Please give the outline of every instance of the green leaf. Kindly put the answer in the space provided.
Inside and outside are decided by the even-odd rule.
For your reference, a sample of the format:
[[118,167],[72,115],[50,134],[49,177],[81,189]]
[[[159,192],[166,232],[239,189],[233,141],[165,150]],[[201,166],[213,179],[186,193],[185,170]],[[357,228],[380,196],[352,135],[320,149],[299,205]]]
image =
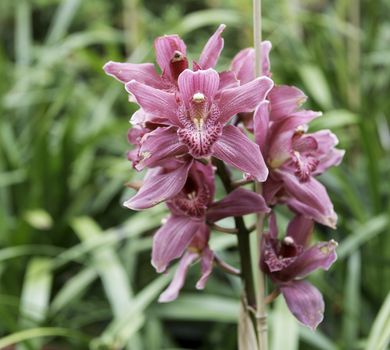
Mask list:
[[358,116],[354,113],[348,110],[341,109],[339,110],[333,110],[325,112],[321,117],[314,120],[310,123],[310,130],[333,129],[341,128],[352,125],[356,125],[359,121]]
[[87,267],[71,278],[67,280],[65,285],[62,287],[53,300],[50,307],[50,311],[52,314],[57,312],[65,308],[82,294],[98,276],[96,270],[91,267]]
[[360,296],[361,270],[361,261],[360,252],[356,251],[348,258],[346,279],[345,286],[344,302],[343,329],[344,343],[347,348],[349,346],[353,348],[358,340],[360,313],[360,307],[361,303]]
[[[124,309],[123,315],[119,318],[115,320],[110,324],[108,326],[101,336],[100,341],[104,344],[115,344],[118,348],[123,347],[134,334],[142,326],[144,319],[142,313],[156,298],[171,280],[172,276],[172,270],[166,274],[158,277],[137,294],[129,309]],[[137,324],[137,327],[133,326]]]
[[47,230],[51,228],[53,224],[53,220],[52,218],[48,212],[42,209],[33,209],[35,210],[30,210],[26,212],[24,216],[26,221],[33,227],[40,230]]
[[59,5],[55,14],[52,21],[51,26],[49,30],[47,40],[47,44],[51,44],[57,41],[63,37],[66,33],[69,27],[71,22],[77,11],[80,4],[81,4],[81,0],[65,0]]
[[164,318],[170,319],[189,320],[203,320],[220,322],[237,323],[239,312],[239,302],[235,299],[218,296],[210,295],[200,292],[196,295],[182,293],[173,303],[160,305],[156,311],[157,314]]
[[[37,258],[32,259],[29,264],[27,270],[23,286],[20,305],[20,314],[22,317],[19,322],[21,328],[25,328],[38,325],[45,319],[47,313],[52,282],[51,265],[51,260],[47,258]],[[19,350],[27,348],[21,344],[16,348]],[[40,347],[39,342],[33,342],[36,348]]]
[[299,329],[297,320],[293,316],[289,310],[285,302],[284,298],[279,297],[275,303],[275,306],[273,311],[272,326],[271,328],[272,332],[271,350],[283,350],[287,349],[292,350],[298,350],[299,340]]
[[7,347],[30,339],[46,337],[62,337],[75,338],[82,341],[86,343],[88,339],[86,336],[81,333],[68,329],[64,328],[50,327],[43,327],[41,328],[33,328],[11,334],[0,339],[0,349],[4,349]]
[[241,23],[242,19],[237,11],[220,9],[208,9],[190,13],[184,17],[178,26],[173,29],[173,32],[178,32],[184,34],[195,30],[201,27],[208,25],[217,25],[223,23],[230,25],[237,25]]
[[382,306],[375,320],[371,329],[367,344],[365,348],[367,350],[383,350],[388,349],[390,342],[390,293],[389,293]]
[[[110,246],[105,246],[92,252],[93,256],[94,265],[102,281],[104,289],[113,311],[116,320],[128,316],[128,310],[133,306],[134,300],[132,300],[133,292],[130,287],[130,283],[127,274],[118,257]],[[87,217],[73,219],[72,227],[83,242],[92,241],[102,235],[103,233],[97,224],[91,219]],[[139,328],[144,323],[144,316],[140,311],[133,315],[132,321],[126,330],[129,331],[123,336],[124,340],[119,347],[122,347],[130,341],[131,337],[135,335]],[[113,347],[117,347],[118,339],[109,339],[108,344]],[[133,342],[139,342],[136,338]]]
[[339,247],[337,249],[338,258],[342,259],[346,257],[356,251],[360,246],[364,244],[373,238],[380,233],[385,231],[389,221],[388,217],[384,214],[375,217],[371,219],[362,225],[360,224],[356,225],[357,227],[353,234],[340,243]]
[[338,348],[331,340],[318,330],[314,332],[303,326],[299,326],[299,332],[301,339],[311,346],[310,349],[321,350],[338,350]]
[[322,70],[317,66],[310,64],[305,64],[300,67],[299,71],[302,80],[305,86],[309,93],[320,106],[325,109],[330,109],[332,105],[332,97],[328,83],[326,79]]

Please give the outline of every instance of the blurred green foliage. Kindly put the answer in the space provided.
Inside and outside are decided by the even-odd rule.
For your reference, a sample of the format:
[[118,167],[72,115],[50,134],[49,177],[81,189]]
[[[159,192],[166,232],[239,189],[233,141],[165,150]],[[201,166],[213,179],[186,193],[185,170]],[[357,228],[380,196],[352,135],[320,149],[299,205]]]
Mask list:
[[[209,34],[222,22],[228,25],[220,68],[228,68],[230,60],[239,49],[251,45],[251,1],[235,0],[110,1],[52,0],[1,0],[0,8],[0,209],[0,349],[16,343],[16,349],[185,349],[236,349],[236,325],[240,282],[216,270],[204,292],[194,292],[193,271],[180,298],[169,305],[157,305],[156,298],[169,282],[170,275],[157,276],[149,264],[151,236],[164,214],[163,206],[144,213],[131,213],[119,204],[132,193],[124,184],[138,177],[126,160],[128,119],[136,107],[129,103],[121,85],[104,75],[101,68],[107,60],[153,61],[152,43],[155,36],[171,33],[181,34],[188,44],[191,56],[196,58]],[[323,291],[327,305],[325,321],[314,334],[295,323],[281,299],[270,309],[271,350],[304,349],[352,349],[386,350],[390,334],[390,301],[383,302],[390,289],[390,126],[390,40],[390,1],[263,0],[263,37],[273,42],[271,57],[273,76],[276,83],[296,84],[309,94],[308,108],[324,110],[324,116],[313,124],[313,129],[330,128],[339,136],[341,148],[347,149],[344,163],[322,178],[334,201],[339,218],[338,230],[332,232],[322,227],[317,229],[318,239],[333,237],[340,242],[339,259],[330,272],[313,275],[314,283]],[[212,243],[218,254],[233,264],[237,263],[234,238],[216,234]]]

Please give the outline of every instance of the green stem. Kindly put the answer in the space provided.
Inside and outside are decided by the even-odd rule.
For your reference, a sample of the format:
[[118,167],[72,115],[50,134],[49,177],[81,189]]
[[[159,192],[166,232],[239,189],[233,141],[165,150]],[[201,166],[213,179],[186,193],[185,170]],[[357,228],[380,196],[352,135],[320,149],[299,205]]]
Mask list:
[[[264,220],[264,213],[259,213],[257,218],[256,233],[256,247],[255,251],[259,253],[255,255],[256,271],[256,287],[255,291],[256,303],[256,321],[259,350],[268,350],[268,344],[267,317],[265,298],[265,277],[258,265],[260,258],[260,249]],[[253,20],[254,36],[255,58],[255,73],[256,77],[260,77],[262,74],[262,54],[261,50],[262,34],[262,21],[261,0],[253,0]],[[262,184],[256,181],[255,186],[256,192],[260,194],[262,193]]]
[[[249,306],[255,308],[256,304],[256,299],[253,275],[251,261],[250,240],[249,242],[250,233],[245,224],[243,219],[240,215],[239,217],[234,217],[235,225],[237,230],[238,248],[240,257],[241,269],[241,277],[244,287],[246,299]],[[214,158],[214,163],[217,168],[217,173],[219,176],[227,193],[231,193],[234,189],[230,175],[228,170],[223,162]]]

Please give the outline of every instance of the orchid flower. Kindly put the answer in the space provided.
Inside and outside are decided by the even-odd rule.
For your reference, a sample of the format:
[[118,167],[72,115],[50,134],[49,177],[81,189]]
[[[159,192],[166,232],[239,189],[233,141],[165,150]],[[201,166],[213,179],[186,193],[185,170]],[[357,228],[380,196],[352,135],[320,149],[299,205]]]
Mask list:
[[152,264],[158,272],[164,272],[172,260],[182,257],[175,276],[167,290],[160,296],[160,301],[170,301],[177,297],[179,291],[183,284],[188,267],[195,261],[200,259],[202,275],[197,284],[197,289],[203,289],[212,269],[214,254],[209,248],[208,243],[210,232],[208,225],[227,217],[244,215],[259,212],[270,212],[261,196],[251,191],[240,188],[235,190],[219,201],[213,202],[215,187],[214,171],[212,165],[205,165],[199,162],[193,162],[184,187],[176,196],[167,201],[167,205],[171,213],[163,225],[156,233],[153,240],[152,257]]
[[283,295],[290,310],[297,319],[305,325],[314,330],[323,319],[324,307],[324,302],[321,293],[312,285],[307,282],[302,279],[317,269],[328,270],[337,258],[335,250],[337,243],[333,240],[318,243],[312,246],[308,245],[313,229],[313,221],[301,215],[297,215],[288,225],[286,236],[282,239],[278,239],[278,231],[275,216],[271,214],[269,233],[263,235],[261,246],[261,260],[260,264],[263,272],[267,274]]
[[305,215],[322,224],[335,228],[337,217],[325,188],[315,177],[321,174],[330,167],[340,164],[345,151],[334,149],[338,142],[337,137],[328,130],[312,133],[307,133],[307,123],[321,115],[321,113],[303,110],[290,114],[289,116],[271,124],[269,122],[269,101],[259,106],[255,112],[254,119],[255,138],[262,148],[265,158],[270,170],[270,176],[264,186],[264,195],[268,204],[274,204],[279,201],[287,204],[295,211]]
[[136,166],[137,170],[155,166],[163,160],[188,154],[195,158],[206,158],[213,156],[253,176],[259,181],[265,181],[268,175],[268,171],[258,146],[253,142],[238,128],[232,125],[225,125],[236,113],[253,110],[258,104],[264,100],[273,85],[273,81],[266,77],[256,79],[246,85],[233,88],[219,90],[220,78],[217,72],[211,69],[194,71],[187,70],[181,73],[178,79],[178,93],[171,93],[150,87],[134,80],[126,84],[126,89],[135,96],[137,102],[145,112],[166,118],[165,123],[171,126],[161,127],[146,135],[140,148],[140,160]]
[[[177,90],[177,79],[182,72],[189,67],[185,42],[177,35],[166,35],[156,38],[154,45],[156,56],[156,60],[162,72],[161,76],[157,73],[153,64],[149,63],[136,64],[130,63],[124,63],[109,61],[103,68],[108,75],[112,76],[124,84],[134,80],[157,89],[172,91]],[[225,25],[221,24],[216,31],[210,38],[201,52],[198,62],[193,63],[196,69],[206,69],[215,67],[224,45],[224,41],[221,35],[225,28]],[[234,82],[234,74],[222,73],[224,77],[223,81],[230,83]]]

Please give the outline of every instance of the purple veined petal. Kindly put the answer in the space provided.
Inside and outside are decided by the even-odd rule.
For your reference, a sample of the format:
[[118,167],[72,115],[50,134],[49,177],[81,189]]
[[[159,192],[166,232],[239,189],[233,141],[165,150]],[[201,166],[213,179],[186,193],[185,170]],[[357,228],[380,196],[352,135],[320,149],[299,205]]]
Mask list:
[[287,229],[287,235],[293,239],[295,243],[302,246],[306,246],[309,240],[314,228],[314,224],[313,220],[308,218],[303,215],[297,214],[289,223]]
[[182,216],[175,216],[171,215],[165,223],[155,234],[153,238],[152,257],[151,263],[159,273],[164,272],[171,261],[182,256],[185,250],[188,246],[197,232],[205,225],[201,220],[194,220],[188,217]]
[[151,87],[133,80],[125,85],[127,91],[135,96],[137,102],[142,108],[145,112],[165,119],[165,124],[169,123],[175,125],[180,125],[178,120],[177,113],[178,106],[176,102],[175,94],[171,93]]
[[[139,125],[144,127],[148,124],[159,124],[164,125],[164,124],[168,125],[172,124],[169,120],[167,123],[167,119],[168,118],[157,115],[151,114],[146,112],[141,108],[134,112],[131,118],[130,119],[130,123],[135,126]],[[135,99],[133,102],[137,103],[136,102]]]
[[263,156],[267,154],[266,150],[269,125],[269,101],[265,100],[260,103],[256,109],[254,113],[253,118],[254,131],[255,141],[259,146],[262,152]]
[[271,68],[269,56],[270,52],[272,48],[272,45],[270,41],[264,41],[261,43],[262,61],[262,75],[264,75],[270,77],[271,75]]
[[296,176],[286,171],[278,171],[283,180],[285,189],[293,201],[286,200],[287,204],[292,206],[297,212],[306,216],[320,223],[332,228],[336,228],[337,216],[335,212],[334,213],[333,205],[324,186],[315,179],[311,177],[307,182],[300,182]]
[[336,135],[329,130],[321,130],[310,134],[308,135],[314,138],[315,138],[318,144],[318,149],[322,154],[326,154],[328,152],[337,145],[338,145],[339,141]]
[[111,76],[123,83],[126,83],[132,80],[135,80],[146,85],[151,86],[155,88],[164,88],[164,84],[160,77],[157,73],[153,64],[151,63],[136,64],[130,63],[123,63],[110,61],[105,64],[103,68],[107,75]]
[[300,106],[307,100],[307,96],[299,89],[293,86],[282,85],[280,86],[275,86],[270,93],[268,97],[271,103],[271,108],[270,119],[273,121],[278,121],[284,118],[297,111]]
[[308,135],[315,138],[318,144],[318,149],[316,153],[319,163],[316,169],[313,173],[313,175],[319,175],[326,171],[329,168],[333,166],[338,166],[341,162],[344,156],[345,152],[344,150],[335,149],[335,147],[339,142],[337,136],[329,130],[322,130]]
[[224,30],[226,26],[223,24],[221,24],[216,31],[210,38],[203,49],[198,62],[202,69],[214,68],[222,51],[224,44],[224,39],[220,36]]
[[270,173],[266,181],[263,185],[263,196],[266,201],[267,205],[275,205],[278,201],[277,195],[283,190],[283,183],[281,179],[279,177],[274,171],[270,171]]
[[336,248],[338,244],[333,240],[326,242],[320,242],[302,252],[293,263],[284,270],[283,270],[281,278],[285,280],[289,280],[295,278],[302,278],[306,276],[314,271],[318,269],[328,270],[333,263],[337,260]]
[[188,105],[192,100],[196,93],[200,93],[205,95],[209,104],[213,101],[215,95],[218,89],[219,83],[219,76],[217,72],[213,69],[201,70],[194,72],[188,69],[179,74],[178,82],[179,90],[184,102]]
[[155,50],[156,54],[156,60],[161,69],[164,73],[168,75],[171,80],[175,78],[172,74],[171,69],[172,58],[173,59],[177,53],[181,54],[186,62],[186,46],[183,40],[177,35],[166,35],[157,38],[154,43]]
[[165,159],[185,154],[187,150],[187,147],[178,142],[177,132],[177,128],[173,127],[159,127],[151,132],[150,132],[143,136],[139,150],[139,162],[134,167],[139,171],[143,170],[146,167],[154,167],[162,164]]
[[240,82],[241,86],[251,81],[255,78],[254,65],[255,67],[255,52],[253,48],[246,48],[237,53],[233,59],[231,65],[231,70],[236,74],[237,78]]
[[322,322],[325,305],[321,294],[316,288],[306,281],[293,281],[291,282],[280,286],[280,289],[292,314],[302,323],[313,330]]
[[205,247],[201,254],[201,276],[197,283],[196,284],[196,288],[201,290],[205,288],[206,283],[212,272],[213,268],[214,257],[214,253],[207,247]]
[[167,289],[161,294],[158,300],[160,303],[171,302],[177,298],[180,291],[183,286],[185,281],[186,275],[190,266],[199,258],[199,254],[194,252],[186,252],[180,260],[179,265],[171,282]]
[[259,147],[252,141],[238,128],[231,125],[223,127],[223,132],[221,136],[214,145],[213,152],[213,156],[229,164],[238,169],[255,177],[258,181],[262,182],[266,180],[268,175],[268,169],[261,154]]
[[149,169],[145,178],[142,186],[135,196],[126,201],[123,205],[128,208],[134,210],[140,210],[149,208],[173,197],[181,191],[186,181],[188,173],[192,163],[192,161],[186,161],[181,163],[178,167],[170,171],[166,171],[162,168]]
[[[255,73],[254,69],[255,65],[255,52],[253,48],[247,48],[240,51],[233,59],[231,66],[231,70],[235,73],[237,77],[240,81],[241,85],[245,84],[255,79]],[[262,75],[270,77],[271,76],[270,67],[269,53],[272,47],[272,43],[268,41],[264,41],[261,43],[262,59]]]
[[279,168],[284,162],[290,158],[292,147],[293,136],[299,127],[303,127],[312,120],[322,115],[322,113],[309,110],[304,110],[292,114],[287,118],[283,119],[282,121],[273,123],[269,131],[269,136],[268,143],[270,143],[267,160],[268,164],[273,168]]
[[215,222],[224,218],[234,216],[240,216],[248,214],[261,212],[266,213],[270,212],[270,208],[266,204],[262,196],[252,191],[247,190],[242,188],[237,188],[237,189],[228,194],[225,198],[212,204],[209,209],[207,213],[207,220],[210,222]]
[[292,149],[300,153],[305,152],[313,152],[317,151],[318,147],[318,142],[313,136],[306,134],[296,137],[294,137],[292,143]]
[[228,89],[237,87],[240,85],[238,80],[237,79],[235,74],[231,71],[224,71],[219,73],[219,78],[220,80],[218,90],[220,91],[224,89]]
[[319,175],[323,173],[331,167],[336,166],[338,166],[341,162],[342,161],[345,154],[345,150],[333,149],[332,148],[325,156],[321,157],[320,161],[315,171],[312,172],[313,176],[315,176]]
[[273,81],[265,76],[254,80],[244,85],[234,88],[222,90],[218,104],[221,113],[220,122],[223,124],[227,123],[233,115],[243,112],[249,112],[254,111],[258,104],[264,100],[273,86]]

